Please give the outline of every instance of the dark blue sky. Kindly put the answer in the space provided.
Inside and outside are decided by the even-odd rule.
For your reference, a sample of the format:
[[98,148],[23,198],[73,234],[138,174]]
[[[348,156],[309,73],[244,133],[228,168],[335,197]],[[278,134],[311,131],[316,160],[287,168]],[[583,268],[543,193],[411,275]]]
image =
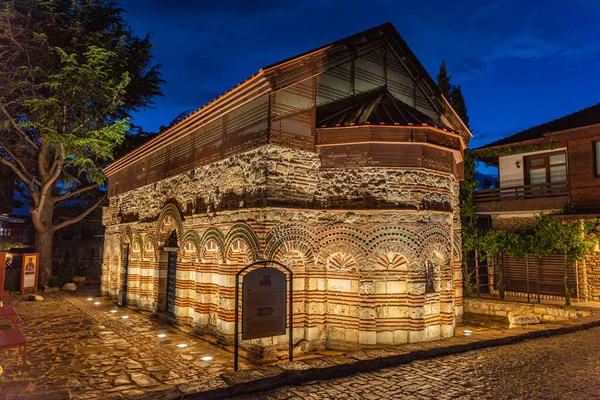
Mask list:
[[434,79],[441,60],[446,60],[454,84],[460,84],[469,109],[474,147],[600,102],[600,0],[457,0],[404,1],[266,0],[230,1],[200,0],[121,0],[128,21],[140,36],[150,31],[155,45],[155,60],[162,65],[165,96],[157,99],[155,109],[136,114],[134,122],[148,131],[156,131],[161,124],[168,124],[180,111],[197,109],[258,71],[262,67],[388,21],[392,22]]

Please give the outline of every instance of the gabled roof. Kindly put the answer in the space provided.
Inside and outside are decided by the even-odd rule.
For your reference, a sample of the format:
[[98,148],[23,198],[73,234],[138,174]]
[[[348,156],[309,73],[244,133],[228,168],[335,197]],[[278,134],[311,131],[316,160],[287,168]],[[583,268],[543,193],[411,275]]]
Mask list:
[[483,146],[479,149],[513,144],[532,140],[544,138],[547,134],[600,123],[600,103],[595,105],[554,120],[525,130]]
[[239,107],[247,101],[281,89],[322,73],[359,57],[385,45],[391,49],[403,65],[411,79],[417,85],[427,101],[433,105],[437,113],[442,114],[455,131],[458,131],[467,143],[472,134],[443,96],[433,80],[391,23],[389,22],[356,34],[260,69],[258,73],[210,102],[167,130],[158,135],[148,142],[130,152],[104,169],[104,173],[108,176],[143,157],[163,148],[185,135],[198,129],[218,117]]
[[362,125],[368,124],[377,125],[421,126],[425,125],[454,132],[451,128],[397,99],[384,87],[354,96],[321,106],[317,108],[316,128]]

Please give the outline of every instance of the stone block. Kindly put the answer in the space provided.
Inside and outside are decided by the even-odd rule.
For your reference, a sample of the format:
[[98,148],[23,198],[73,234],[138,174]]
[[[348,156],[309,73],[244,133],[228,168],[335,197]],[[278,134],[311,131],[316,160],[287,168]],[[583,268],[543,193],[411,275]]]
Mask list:
[[450,337],[454,336],[455,331],[455,327],[452,323],[452,325],[442,325],[441,328],[441,336],[444,337]]
[[31,294],[33,295],[29,295],[28,300],[31,301],[42,301],[44,300],[42,296],[37,294]]
[[351,281],[347,279],[330,279],[332,278],[328,279],[327,284],[328,290],[336,291],[341,292],[351,292]]
[[376,338],[377,344],[393,344],[394,342],[394,335],[392,331],[383,331],[379,332],[376,332]]
[[61,290],[68,291],[76,291],[77,289],[77,287],[75,283],[66,283],[62,286]]
[[541,322],[539,317],[534,314],[522,314],[513,312],[509,312],[508,315],[509,324],[509,328],[513,328],[522,326],[527,325],[538,324]]
[[425,327],[426,337],[427,340],[438,339],[441,337],[441,329],[440,325],[430,325],[432,326],[427,326]]
[[424,330],[419,330],[421,331],[409,331],[408,338],[410,343],[412,343],[421,342],[426,340],[426,334]]
[[372,345],[376,344],[377,340],[376,336],[376,332],[366,331],[359,331],[359,343],[365,345]]
[[406,330],[397,330],[393,332],[393,342],[396,344],[400,344],[407,343],[408,341],[408,331]]
[[359,330],[357,329],[346,329],[345,332],[345,339],[347,342],[354,343],[358,343],[359,341]]
[[391,282],[386,282],[386,287],[387,293],[392,294],[403,294],[407,292],[407,285],[406,281],[389,281]]

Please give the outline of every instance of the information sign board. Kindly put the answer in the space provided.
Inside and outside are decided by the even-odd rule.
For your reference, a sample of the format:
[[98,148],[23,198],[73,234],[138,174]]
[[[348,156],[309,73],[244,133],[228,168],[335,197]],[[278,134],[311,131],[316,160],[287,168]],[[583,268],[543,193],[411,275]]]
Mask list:
[[39,267],[39,253],[29,253],[23,254],[22,265],[21,293],[22,292],[29,290],[37,291],[37,287]]
[[256,269],[250,272],[243,277],[242,288],[242,339],[244,340],[281,335],[286,334],[286,273],[274,268],[267,267]]

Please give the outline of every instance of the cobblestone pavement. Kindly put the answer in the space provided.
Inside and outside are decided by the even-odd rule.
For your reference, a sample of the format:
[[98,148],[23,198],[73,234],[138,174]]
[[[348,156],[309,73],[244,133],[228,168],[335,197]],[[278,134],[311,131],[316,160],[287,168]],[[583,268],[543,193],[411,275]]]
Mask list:
[[[10,303],[14,305],[18,314],[18,324],[28,341],[27,366],[22,366],[17,350],[0,350],[0,365],[5,369],[0,378],[0,399],[62,399],[66,398],[87,399],[123,398],[166,389],[175,385],[213,376],[232,370],[232,354],[227,351],[178,330],[167,324],[125,308],[114,307],[113,303],[104,298],[94,297],[88,302],[86,294],[42,293],[44,300],[40,302],[22,301],[20,296],[12,295]],[[0,329],[7,328],[7,321],[0,320]],[[209,361],[202,361],[205,356],[214,357]],[[166,334],[165,338],[157,338],[158,333]],[[186,348],[178,348],[177,344],[186,344]]]
[[600,327],[579,332],[549,338],[530,340],[516,344],[473,351],[461,354],[413,362],[408,364],[367,373],[360,373],[333,380],[307,383],[296,387],[282,387],[263,394],[238,398],[246,400],[263,399],[300,399],[304,400],[317,399],[513,399],[600,399]]

